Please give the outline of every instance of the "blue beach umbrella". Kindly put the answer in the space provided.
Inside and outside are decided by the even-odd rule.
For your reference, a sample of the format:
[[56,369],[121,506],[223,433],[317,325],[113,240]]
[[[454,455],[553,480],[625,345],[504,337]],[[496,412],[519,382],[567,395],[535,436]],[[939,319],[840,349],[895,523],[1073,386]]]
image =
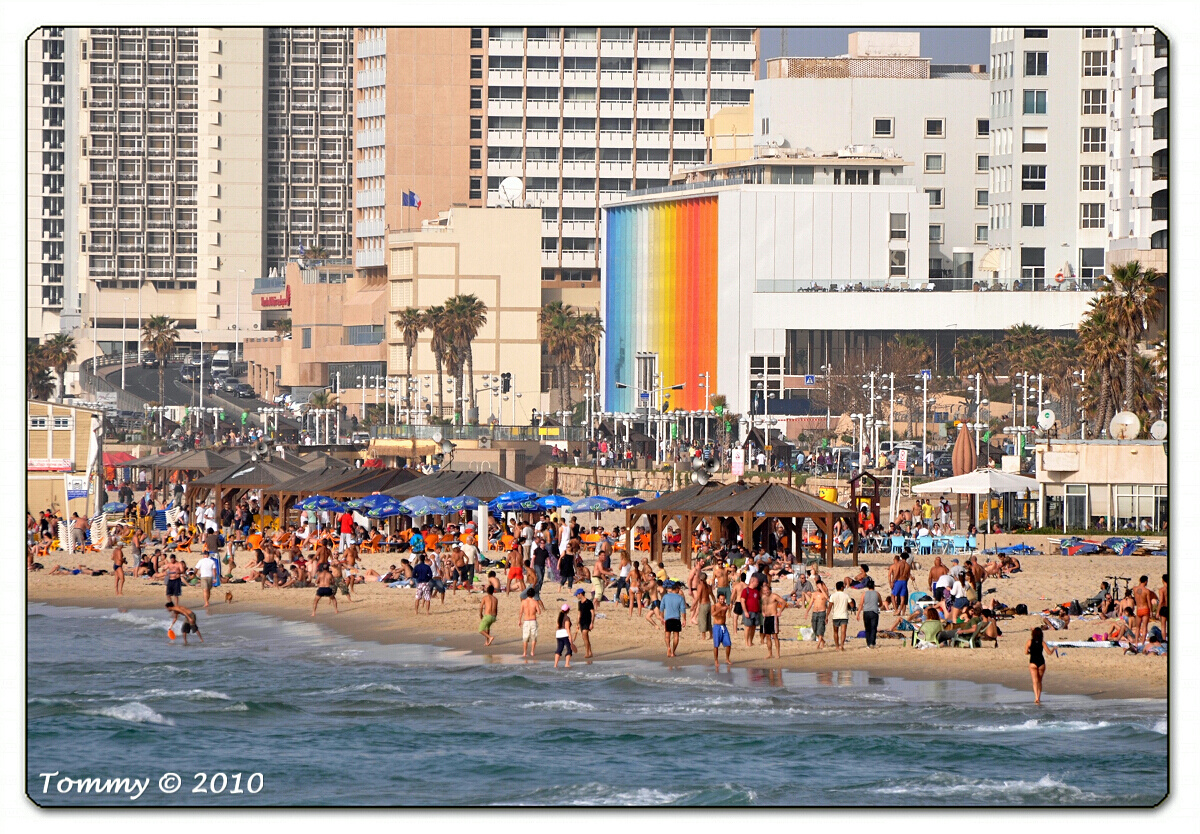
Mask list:
[[113,501],[105,504],[100,510],[104,513],[113,513],[124,512],[127,506],[124,502]]
[[527,499],[536,499],[539,495],[535,492],[514,490],[497,495],[493,503],[503,504],[513,502],[518,502]]
[[296,503],[296,507],[301,510],[324,511],[334,510],[343,511],[346,506],[329,497],[320,495],[313,495],[305,498]]
[[535,503],[540,507],[547,510],[561,508],[559,507],[569,506],[573,503],[571,499],[561,495],[549,495],[542,498],[537,499]]
[[569,507],[569,511],[574,513],[593,512],[602,512],[616,509],[618,506],[617,502],[604,496],[590,496],[579,501]]
[[492,503],[493,509],[502,512],[539,512],[543,509],[539,504],[537,498],[532,497],[516,500],[502,500],[498,497],[496,501]]
[[646,502],[646,500],[636,496],[630,496],[617,501],[617,507],[623,509],[629,509],[635,506]]
[[446,509],[453,512],[464,511],[472,511],[477,510],[480,506],[479,500],[471,496],[464,496],[466,495],[437,499],[444,505]]
[[407,509],[403,504],[389,497],[387,502],[376,502],[374,506],[366,509],[365,514],[368,518],[376,519],[380,519],[409,514]]
[[355,509],[369,509],[379,506],[385,506],[389,504],[400,503],[390,496],[381,494],[373,494],[364,497],[350,500],[346,502],[346,506]]
[[407,499],[400,504],[412,515],[416,516],[421,515],[446,515],[449,511],[446,505],[436,499],[425,496],[416,496]]

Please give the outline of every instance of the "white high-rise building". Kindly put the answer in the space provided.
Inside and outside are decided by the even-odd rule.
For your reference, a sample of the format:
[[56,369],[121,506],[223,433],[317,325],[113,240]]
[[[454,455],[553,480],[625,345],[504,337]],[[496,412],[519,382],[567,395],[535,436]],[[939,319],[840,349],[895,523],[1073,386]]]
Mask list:
[[1168,241],[1168,41],[1163,33],[1153,28],[1111,29],[1113,62],[1110,110],[1113,148],[1108,192],[1110,241],[1107,261],[1109,265],[1135,260],[1164,274],[1168,271],[1167,255]]
[[73,77],[78,67],[68,53],[77,29],[47,28],[35,31],[27,41],[27,246],[26,258],[27,298],[26,325],[28,338],[37,340],[78,325],[79,291],[75,283],[75,262],[68,256],[69,246],[76,238],[76,212],[66,210],[66,203],[78,193],[77,172],[73,164],[78,111],[68,99],[68,91],[79,86]]
[[1104,255],[1108,242],[1109,172],[1113,160],[1128,150],[1115,145],[1109,117],[1113,96],[1110,30],[1099,28],[995,28],[991,30],[991,147],[989,158],[991,189],[989,252],[984,267],[993,270],[1001,285],[1030,289],[1089,287],[1094,278],[1104,273]]
[[[76,299],[81,338],[107,353],[119,352],[123,322],[127,346],[136,348],[139,321],[162,314],[178,322],[181,345],[234,345],[238,329],[253,332],[260,315],[252,309],[252,288],[273,267],[280,268],[299,245],[324,247],[330,257],[344,256],[349,248],[349,182],[352,37],[350,29],[166,28],[94,28],[65,31],[53,53],[63,57],[63,172],[45,186],[62,190],[64,310]],[[29,247],[32,326],[34,249]],[[43,314],[42,333],[58,328]],[[52,262],[36,264],[40,272],[53,268]],[[73,325],[65,314],[57,327]]]
[[989,143],[988,78],[985,65],[937,65],[920,55],[920,33],[851,33],[847,55],[830,58],[785,57],[767,61],[767,76],[754,84],[754,144],[758,156],[789,156],[808,148],[819,154],[844,150],[851,155],[885,154],[890,151],[911,164],[904,174],[929,196],[928,278],[942,289],[970,289],[979,278],[975,268],[987,251]]

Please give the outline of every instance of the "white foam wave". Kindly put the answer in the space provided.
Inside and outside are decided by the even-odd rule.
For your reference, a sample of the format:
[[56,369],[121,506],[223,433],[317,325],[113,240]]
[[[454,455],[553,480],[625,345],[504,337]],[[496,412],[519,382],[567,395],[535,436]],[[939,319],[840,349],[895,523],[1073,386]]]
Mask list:
[[1035,782],[1024,780],[1005,780],[971,779],[945,773],[938,773],[909,783],[873,788],[871,793],[889,795],[903,795],[934,798],[951,797],[961,797],[979,800],[986,798],[1024,796],[1032,797],[1045,796],[1073,802],[1102,800],[1104,797],[1056,779],[1047,774]]
[[553,796],[538,796],[529,798],[524,802],[519,801],[515,804],[549,804],[583,806],[606,806],[610,805],[627,806],[667,805],[693,795],[696,792],[673,792],[650,788],[642,788],[624,789],[598,783],[565,786],[553,790]]
[[243,702],[238,702],[227,707],[223,707],[221,711],[231,711],[236,712],[245,711],[249,711],[249,706]]
[[143,698],[149,699],[178,698],[201,701],[208,700],[232,700],[229,695],[217,691],[201,689],[171,690],[156,689],[149,690],[142,694],[129,696],[122,696],[120,700],[139,700]]
[[405,690],[402,687],[386,683],[370,682],[366,683],[319,691],[313,694],[327,696],[346,694],[353,692],[391,692],[404,694]]
[[1014,732],[1034,730],[1055,730],[1084,731],[1105,728],[1111,726],[1110,722],[1101,720],[1093,722],[1078,720],[1066,720],[1062,721],[1038,719],[1034,718],[1020,724],[987,726],[973,726],[965,729],[975,732]]
[[1151,728],[1152,731],[1161,734],[1166,735],[1168,731],[1167,719],[1159,719]]
[[107,616],[106,614],[105,619],[114,620],[145,629],[160,629],[165,630],[169,622],[161,618],[154,618],[127,612],[118,612]]
[[595,711],[596,707],[588,703],[564,699],[546,701],[530,702],[523,704],[521,708],[528,709],[560,710],[567,711]]
[[170,726],[174,726],[175,722],[169,718],[165,717],[144,704],[134,701],[115,706],[107,707],[92,711],[86,711],[85,714],[101,716],[112,718],[133,723],[149,723]]

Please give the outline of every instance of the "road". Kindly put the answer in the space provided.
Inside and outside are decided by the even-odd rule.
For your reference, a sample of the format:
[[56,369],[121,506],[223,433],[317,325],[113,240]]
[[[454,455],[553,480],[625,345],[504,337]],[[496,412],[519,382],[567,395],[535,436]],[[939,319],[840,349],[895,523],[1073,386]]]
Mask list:
[[[181,364],[170,364],[165,367],[164,386],[164,397],[166,405],[200,406],[198,383],[186,382],[180,379]],[[204,407],[224,407],[228,419],[239,420],[242,410],[251,412],[250,420],[257,423],[256,409],[272,404],[256,398],[239,398],[225,391],[212,394],[204,394]],[[126,390],[148,401],[158,401],[158,368],[134,366],[125,368]],[[120,386],[120,369],[107,376],[109,383]]]

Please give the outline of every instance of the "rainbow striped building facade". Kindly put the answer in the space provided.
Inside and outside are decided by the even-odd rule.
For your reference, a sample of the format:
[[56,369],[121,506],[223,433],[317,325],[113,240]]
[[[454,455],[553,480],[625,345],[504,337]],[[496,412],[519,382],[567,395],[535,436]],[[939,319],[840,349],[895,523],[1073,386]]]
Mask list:
[[[667,387],[683,383],[683,390],[669,391],[669,407],[696,410],[707,408],[701,374],[708,372],[711,392],[718,391],[717,366],[718,196],[711,195],[613,207],[606,212],[605,246],[606,274],[602,310],[606,326],[604,400],[606,410],[631,412],[639,405],[639,388]],[[657,385],[638,372],[637,354],[656,354]],[[658,398],[652,393],[648,401],[657,405]],[[617,381],[631,387],[618,389]]]

